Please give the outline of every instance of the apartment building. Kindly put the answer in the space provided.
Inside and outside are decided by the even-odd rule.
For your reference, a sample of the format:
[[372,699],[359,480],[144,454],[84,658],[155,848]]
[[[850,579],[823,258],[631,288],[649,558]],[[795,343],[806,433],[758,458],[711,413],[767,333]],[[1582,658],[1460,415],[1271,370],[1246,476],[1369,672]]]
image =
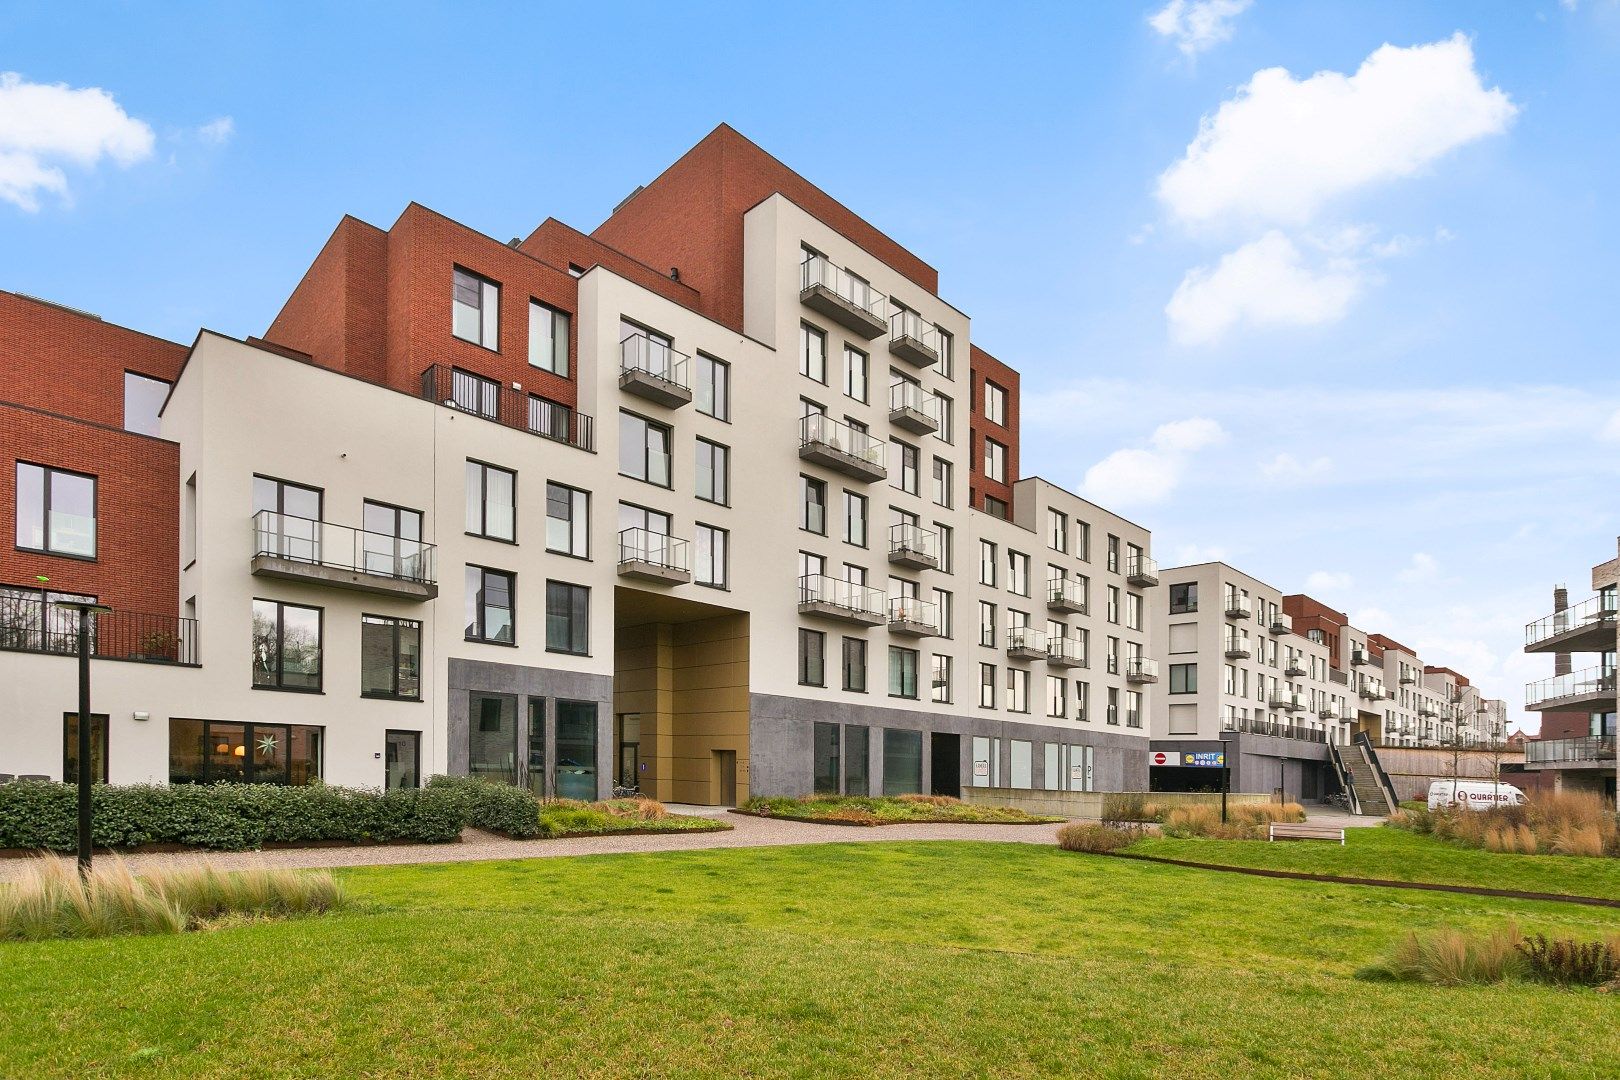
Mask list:
[[251,781],[409,787],[436,773],[476,775],[557,796],[598,797],[620,782],[669,801],[730,804],[757,793],[958,791],[968,785],[1143,790],[1157,668],[1148,604],[1158,591],[1149,531],[1018,469],[1018,374],[973,343],[969,317],[940,297],[936,270],[724,125],[625,201],[590,235],[551,219],[506,244],[412,203],[387,229],[344,217],[263,335],[242,340],[203,329],[189,346],[157,340],[45,302],[0,293],[1,465],[11,489],[0,496],[0,660],[0,774],[64,776],[76,770],[72,620],[53,601],[89,597],[113,606],[95,630],[94,768],[112,783]]
[[1541,714],[1540,733],[1525,741],[1525,769],[1554,790],[1596,791],[1612,801],[1617,799],[1616,712],[1617,708],[1615,672],[1617,613],[1620,609],[1620,557],[1592,567],[1592,595],[1571,605],[1567,588],[1558,585],[1553,592],[1553,612],[1526,625],[1524,652],[1553,657],[1554,675],[1525,685],[1525,709]]

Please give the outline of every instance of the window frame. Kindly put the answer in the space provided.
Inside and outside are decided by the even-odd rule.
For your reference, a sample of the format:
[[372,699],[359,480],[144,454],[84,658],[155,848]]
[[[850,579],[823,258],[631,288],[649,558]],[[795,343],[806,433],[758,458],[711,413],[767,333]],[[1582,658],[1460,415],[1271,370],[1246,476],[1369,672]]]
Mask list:
[[[592,492],[553,480],[546,480],[546,521],[545,550],[549,553],[589,561],[592,536],[591,521]],[[583,530],[583,551],[558,548],[552,545],[551,526],[553,522],[565,522],[565,519],[554,517],[551,511],[553,488],[566,493],[569,513],[566,523],[568,527],[570,548],[574,546],[577,534]],[[583,512],[581,513],[578,498],[583,495]]]
[[[695,353],[697,378],[694,382],[694,404],[698,413],[729,424],[731,420],[731,366],[728,362],[699,350]],[[708,386],[708,396],[712,402],[718,403],[713,410],[703,408],[705,395],[699,391]],[[705,378],[705,367],[710,374]]]
[[[572,314],[531,296],[529,300],[528,341],[528,363],[530,367],[569,380],[573,369],[571,333],[572,329]],[[560,318],[562,326],[561,342],[562,352],[561,370],[541,363],[536,363],[536,337],[535,332],[536,318],[538,311],[550,315],[551,325],[550,337],[553,344],[553,363],[555,363],[556,344],[558,340],[557,327]]]
[[[724,507],[730,507],[730,446],[699,436],[694,436],[695,462],[694,495],[698,500]],[[706,448],[709,452],[709,458],[707,474],[710,478],[710,494],[705,495],[700,487],[705,473],[703,458]],[[718,497],[714,496],[718,487]]]
[[[553,654],[583,656],[590,656],[590,614],[592,589],[588,586],[556,579],[548,578],[545,583],[545,652]],[[570,634],[570,643],[567,647],[554,645],[552,640],[553,600],[553,589],[567,590],[570,603],[566,616],[574,633]],[[583,595],[584,602],[579,625],[573,626],[575,616],[572,600],[577,595]],[[582,640],[582,644],[575,648],[573,641],[576,637]],[[515,601],[513,622],[515,638]]]
[[[459,264],[453,264],[452,277],[452,336],[456,339],[498,353],[500,336],[501,283]],[[466,303],[457,298],[456,291],[460,283],[456,279],[457,275],[465,275],[477,283],[479,304],[474,310],[478,312],[479,336],[476,340],[457,332],[455,316],[456,305]],[[492,316],[486,315],[485,305],[490,297],[485,288],[493,289],[494,309]],[[485,334],[493,330],[494,344],[484,341]]]
[[[465,458],[466,466],[476,467],[478,471],[478,481],[479,531],[464,530],[466,535],[514,545],[518,543],[517,532],[518,516],[518,471],[474,458]],[[488,470],[495,470],[511,477],[511,537],[503,537],[489,532]],[[473,494],[469,489],[466,496],[470,499]]]
[[[272,669],[275,679],[274,684],[261,684],[253,679],[251,689],[275,692],[318,694],[324,694],[325,655],[324,646],[324,608],[266,597],[255,596],[250,599],[250,604],[270,604],[275,606],[276,612],[274,645],[275,651],[275,662]],[[318,666],[313,687],[284,686],[285,622],[285,609],[290,608],[316,612],[316,648]]]
[[[370,699],[420,702],[424,700],[421,692],[422,622],[397,616],[361,612],[361,661],[360,668],[361,684],[360,697]],[[390,680],[394,688],[392,692],[368,691],[365,686],[366,665],[365,660],[365,626],[370,625],[388,624],[391,628],[392,660],[389,666]],[[406,624],[414,628],[417,635],[417,652],[416,693],[412,695],[399,693],[399,665],[401,630]]]
[[[516,613],[517,601],[516,572],[467,562],[463,577],[464,589],[468,571],[477,571],[480,576],[477,590],[473,597],[464,597],[463,612],[470,600],[475,606],[476,634],[469,634],[463,625],[464,640],[468,642],[516,648]],[[484,596],[487,592],[486,582],[488,575],[498,575],[507,578],[508,613],[511,639],[505,641],[487,635],[487,615],[488,605],[475,598]]]
[[[618,454],[619,476],[645,483],[666,490],[674,490],[675,439],[673,427],[630,410],[620,408],[619,439]],[[641,466],[644,474],[640,476],[623,471],[624,453],[624,422],[627,417],[642,424],[643,435],[641,441]],[[665,440],[666,481],[661,483],[652,478],[650,440],[647,435],[654,430],[662,431]]]
[[[14,547],[18,551],[95,563],[99,557],[99,479],[98,475],[17,458],[14,471]],[[51,545],[53,509],[52,504],[53,477],[59,475],[90,481],[90,548],[90,554],[56,550]],[[21,530],[23,524],[22,507],[22,472],[24,468],[37,469],[41,472],[40,499],[41,547],[34,547],[22,543]]]

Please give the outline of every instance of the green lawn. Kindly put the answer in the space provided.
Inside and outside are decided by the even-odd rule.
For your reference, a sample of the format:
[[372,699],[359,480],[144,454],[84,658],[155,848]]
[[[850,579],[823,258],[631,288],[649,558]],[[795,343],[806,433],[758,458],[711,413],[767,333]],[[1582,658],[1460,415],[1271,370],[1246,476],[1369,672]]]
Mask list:
[[896,842],[374,868],[343,875],[360,908],[342,915],[171,937],[0,945],[0,1073],[22,1077],[844,1076],[1395,1077],[1413,1075],[1532,1078],[1613,1076],[1614,998],[1519,984],[1463,989],[1361,982],[1351,976],[1408,929],[1447,925],[1486,928],[1516,916],[1525,930],[1596,937],[1620,930],[1620,912],[1566,905],[1259,879],[1078,854],[1025,844]]
[[1132,853],[1220,864],[1387,880],[1451,884],[1620,899],[1620,859],[1501,854],[1475,849],[1394,828],[1347,828],[1345,845],[1317,842],[1228,841],[1153,837],[1138,842],[1128,850]]

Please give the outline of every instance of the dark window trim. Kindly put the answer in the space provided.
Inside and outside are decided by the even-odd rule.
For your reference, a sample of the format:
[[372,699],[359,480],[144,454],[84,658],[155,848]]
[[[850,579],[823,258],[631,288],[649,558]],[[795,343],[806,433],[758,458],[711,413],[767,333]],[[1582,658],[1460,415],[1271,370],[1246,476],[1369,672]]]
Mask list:
[[495,469],[509,474],[512,479],[512,535],[510,539],[488,534],[487,493],[487,482],[481,475],[478,495],[480,515],[479,532],[464,530],[464,535],[512,545],[518,545],[518,474],[517,470],[468,456],[465,463],[476,465],[483,469]]
[[699,444],[704,444],[724,451],[724,482],[725,500],[712,499],[700,494],[696,494],[694,484],[694,497],[701,501],[723,507],[731,507],[731,474],[730,470],[731,458],[731,446],[700,436],[694,436],[695,447]]
[[830,387],[827,376],[828,360],[828,348],[829,336],[827,331],[806,320],[800,319],[801,329],[808,329],[820,338],[822,344],[821,355],[821,361],[822,371],[819,379],[803,370],[804,352],[801,339],[798,359],[801,365],[798,373],[803,377],[809,378],[820,385]]
[[[96,741],[100,743],[101,766],[99,783],[109,784],[110,756],[110,717],[108,713],[95,712],[92,708],[91,719],[92,762],[96,756]],[[77,782],[77,770],[69,768],[70,745],[73,753],[77,753],[77,737],[69,744],[69,721],[77,717],[76,711],[66,711],[62,714],[63,750],[63,783],[72,784]],[[99,741],[97,737],[97,722],[100,726]]]
[[[546,621],[545,633],[546,637],[545,652],[553,654],[590,657],[591,636],[589,623],[592,587],[562,580],[548,578],[545,582],[545,610],[544,614]],[[550,610],[550,591],[553,584],[584,591],[585,595],[585,648],[578,650],[571,648],[559,648],[551,645],[549,632]],[[514,638],[515,636],[515,614],[514,616]]]
[[[715,413],[704,412],[701,408],[696,408],[696,413],[729,425],[732,423],[731,416],[731,363],[712,354],[703,349],[695,349],[694,354],[696,359],[705,359],[725,370],[726,402],[725,416],[721,416]],[[694,395],[694,405],[696,405],[695,394]]]
[[326,668],[326,658],[324,642],[324,608],[316,606],[254,595],[250,600],[250,604],[260,602],[275,604],[277,608],[276,627],[276,651],[274,673],[278,683],[283,678],[282,663],[282,653],[284,646],[284,612],[287,607],[315,611],[318,617],[317,644],[320,654],[320,669],[315,687],[289,687],[281,685],[260,685],[253,682],[251,689],[290,693],[324,694],[324,679]]
[[[480,603],[476,604],[477,627],[479,636],[464,635],[464,641],[506,647],[517,647],[516,636],[517,619],[516,614],[517,603],[516,572],[474,563],[465,563],[466,568],[479,570],[483,574],[494,573],[504,575],[509,579],[510,619],[512,630],[512,641],[502,641],[484,636],[485,628],[484,606]],[[480,593],[484,583],[480,580]],[[465,585],[465,574],[463,574],[463,585]]]
[[[370,612],[361,612],[362,644],[363,643],[365,620],[370,619],[392,623],[394,661],[391,667],[391,678],[397,690],[393,693],[361,690],[360,696],[365,699],[388,700],[410,702],[422,702],[420,660],[422,648],[422,621]],[[401,624],[410,624],[416,627],[418,638],[418,651],[419,667],[417,681],[419,690],[415,696],[397,693],[398,679],[399,634]],[[364,667],[364,658],[362,653],[362,675]]]
[[[660,484],[644,476],[640,477],[620,471],[619,476],[647,484],[652,487],[668,490],[674,490],[676,453],[673,426],[659,421],[630,409],[619,408],[619,416],[632,416],[650,427],[656,427],[665,433],[666,454],[668,459],[668,483]],[[644,472],[650,475],[650,450],[647,441],[644,437],[642,448],[642,464]]]
[[386,750],[389,738],[396,735],[412,736],[416,750],[415,782],[411,788],[419,788],[423,787],[421,746],[423,734],[422,730],[389,728],[385,730],[384,784],[386,790],[387,770]]
[[576,370],[574,351],[574,313],[540,299],[530,294],[529,305],[542,307],[554,315],[563,315],[568,321],[568,340],[565,346],[565,361],[568,370],[563,374],[533,364],[531,359],[533,346],[532,340],[527,342],[528,350],[525,361],[531,369],[573,383]]
[[[586,562],[593,561],[590,552],[593,538],[590,517],[590,509],[588,505],[585,520],[585,540],[586,554],[582,555],[550,547],[548,528],[545,549],[547,553]],[[549,511],[549,488],[554,485],[570,492],[586,495],[588,504],[593,500],[594,496],[592,491],[555,480],[547,479],[545,483],[547,488],[546,497],[547,512],[546,517],[548,524],[552,520]],[[572,499],[569,506],[572,512]]]
[[730,548],[731,530],[708,522],[696,521],[694,525],[693,545],[696,546],[698,529],[708,529],[723,536],[725,547],[725,556],[723,568],[724,579],[722,583],[705,582],[698,580],[694,569],[693,585],[725,592],[730,592],[729,556]]
[[[453,339],[464,342],[499,354],[501,333],[499,308],[503,290],[502,283],[488,276],[457,263],[453,263],[452,280],[452,308],[451,329]],[[493,345],[469,339],[456,334],[454,326],[455,275],[458,271],[495,287],[497,308],[495,323],[495,332],[496,340]],[[482,289],[479,295],[480,328],[482,327],[483,301]]]
[[[37,548],[14,544],[15,550],[86,562],[98,562],[100,548],[99,477],[93,474],[25,459],[16,459],[13,470],[14,490],[14,502],[17,497],[16,468],[26,465],[43,470],[43,504],[41,508],[44,515],[43,537],[45,546]],[[87,479],[91,482],[92,504],[92,520],[95,524],[93,538],[93,553],[89,555],[56,551],[50,548],[51,489],[54,472]]]

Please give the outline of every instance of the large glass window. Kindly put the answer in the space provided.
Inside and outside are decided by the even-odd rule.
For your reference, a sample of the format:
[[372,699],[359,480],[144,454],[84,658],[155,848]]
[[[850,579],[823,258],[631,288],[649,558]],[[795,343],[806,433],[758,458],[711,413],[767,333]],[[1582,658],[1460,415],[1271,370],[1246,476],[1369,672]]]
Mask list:
[[453,308],[452,329],[454,336],[491,350],[498,350],[499,287],[497,283],[456,266],[453,271]]
[[93,559],[97,554],[96,478],[59,469],[18,462],[16,466],[16,548]]
[[255,474],[252,483],[253,510],[255,515],[257,551],[288,559],[313,563],[321,561],[321,533],[319,522],[322,515],[323,492],[319,489]]
[[559,700],[556,704],[556,760],[554,776],[554,790],[557,797],[590,801],[597,799],[597,703]]
[[844,494],[845,526],[844,541],[864,548],[867,544],[868,528],[868,500],[866,496],[846,490]]
[[[90,764],[92,780],[108,783],[108,715],[92,713],[90,726],[91,744]],[[64,713],[64,762],[63,781],[70,784],[77,783],[79,764],[78,750],[79,726],[77,713]]]
[[698,437],[695,441],[696,451],[696,494],[698,498],[723,505],[729,505],[729,447]]
[[919,494],[920,488],[919,465],[919,452],[916,447],[899,440],[890,440],[890,457],[893,464],[891,471],[891,486],[911,494]]
[[800,628],[798,640],[798,680],[801,685],[814,686],[825,686],[825,634],[821,632]]
[[322,681],[322,611],[318,608],[255,598],[252,603],[253,686],[257,688],[311,692],[320,690]]
[[952,699],[952,658],[945,654],[933,654],[931,658],[931,700],[937,703],[950,703]]
[[1197,664],[1170,664],[1169,669],[1169,694],[1194,694],[1198,691],[1197,670]]
[[466,512],[465,530],[468,534],[515,543],[515,472],[496,466],[468,459],[465,466]]
[[421,732],[417,731],[389,730],[385,733],[385,787],[390,790],[421,787],[420,753]]
[[727,530],[699,523],[695,527],[695,541],[696,553],[694,572],[694,581],[698,584],[722,588],[729,588],[729,534]]
[[465,622],[464,635],[466,640],[506,644],[513,644],[515,639],[514,599],[515,595],[515,576],[511,573],[468,564],[465,575]]
[[826,484],[821,480],[801,475],[801,515],[800,528],[820,535],[826,535]]
[[[984,473],[988,479],[998,482],[1006,482],[1007,476],[1007,447],[999,442],[986,438],[984,442]],[[997,516],[1006,516],[1002,514]]]
[[1170,584],[1169,589],[1170,613],[1175,614],[1196,612],[1198,608],[1197,582]]
[[361,692],[363,696],[420,700],[420,666],[421,624],[417,621],[368,614],[361,617]]
[[323,773],[324,728],[311,726],[276,724],[251,724],[176,718],[170,720],[169,783],[264,783],[300,786],[319,780]]
[[619,473],[623,475],[667,488],[672,484],[670,462],[671,433],[669,428],[631,413],[620,411]]
[[842,685],[844,690],[855,692],[867,692],[867,656],[868,644],[865,639],[845,636],[842,640]]
[[936,457],[933,461],[932,474],[933,478],[932,499],[935,504],[948,508],[952,505],[953,470],[950,462],[944,459]]
[[160,419],[159,414],[168,394],[171,383],[126,371],[124,378],[124,430],[154,436],[159,434]]
[[588,492],[560,484],[547,482],[547,522],[546,545],[549,551],[581,557],[589,557],[589,530],[590,496]]
[[922,732],[888,728],[883,731],[883,795],[913,794],[921,792],[922,770]]
[[516,696],[472,691],[469,696],[469,776],[486,780],[515,785],[518,781],[518,704]]
[[548,580],[546,598],[546,651],[583,655],[588,654],[589,589],[583,586]]
[[362,560],[366,572],[411,580],[422,580],[430,570],[425,560],[425,549],[421,541],[423,514],[419,511],[365,499],[363,506]]
[[801,324],[800,333],[800,373],[821,383],[826,384],[826,334],[820,330],[805,324]]
[[844,794],[854,796],[868,796],[870,792],[869,761],[869,728],[862,726],[849,725],[844,728],[843,766],[844,772]]
[[840,731],[838,723],[815,722],[813,726],[813,791],[818,794],[837,794],[839,790],[840,762]]
[[999,739],[984,737],[974,737],[972,741],[972,768],[970,785],[976,787],[1000,787]]
[[889,696],[916,699],[918,695],[918,651],[896,646],[889,646]]
[[529,307],[529,365],[565,378],[569,375],[569,352],[570,318],[568,314],[531,299]]
[[1029,789],[1033,787],[1032,769],[1033,751],[1033,744],[1027,740],[1009,740],[1009,786],[1018,789]]
[[1007,400],[1006,391],[1001,387],[987,380],[984,385],[984,411],[986,419],[1000,426],[1006,426],[1006,406]]
[[846,395],[853,399],[864,403],[868,401],[869,367],[869,359],[866,353],[847,344],[844,349],[845,365],[845,378],[844,391]]
[[730,366],[726,362],[698,353],[696,367],[695,403],[699,412],[724,421],[730,420]]

